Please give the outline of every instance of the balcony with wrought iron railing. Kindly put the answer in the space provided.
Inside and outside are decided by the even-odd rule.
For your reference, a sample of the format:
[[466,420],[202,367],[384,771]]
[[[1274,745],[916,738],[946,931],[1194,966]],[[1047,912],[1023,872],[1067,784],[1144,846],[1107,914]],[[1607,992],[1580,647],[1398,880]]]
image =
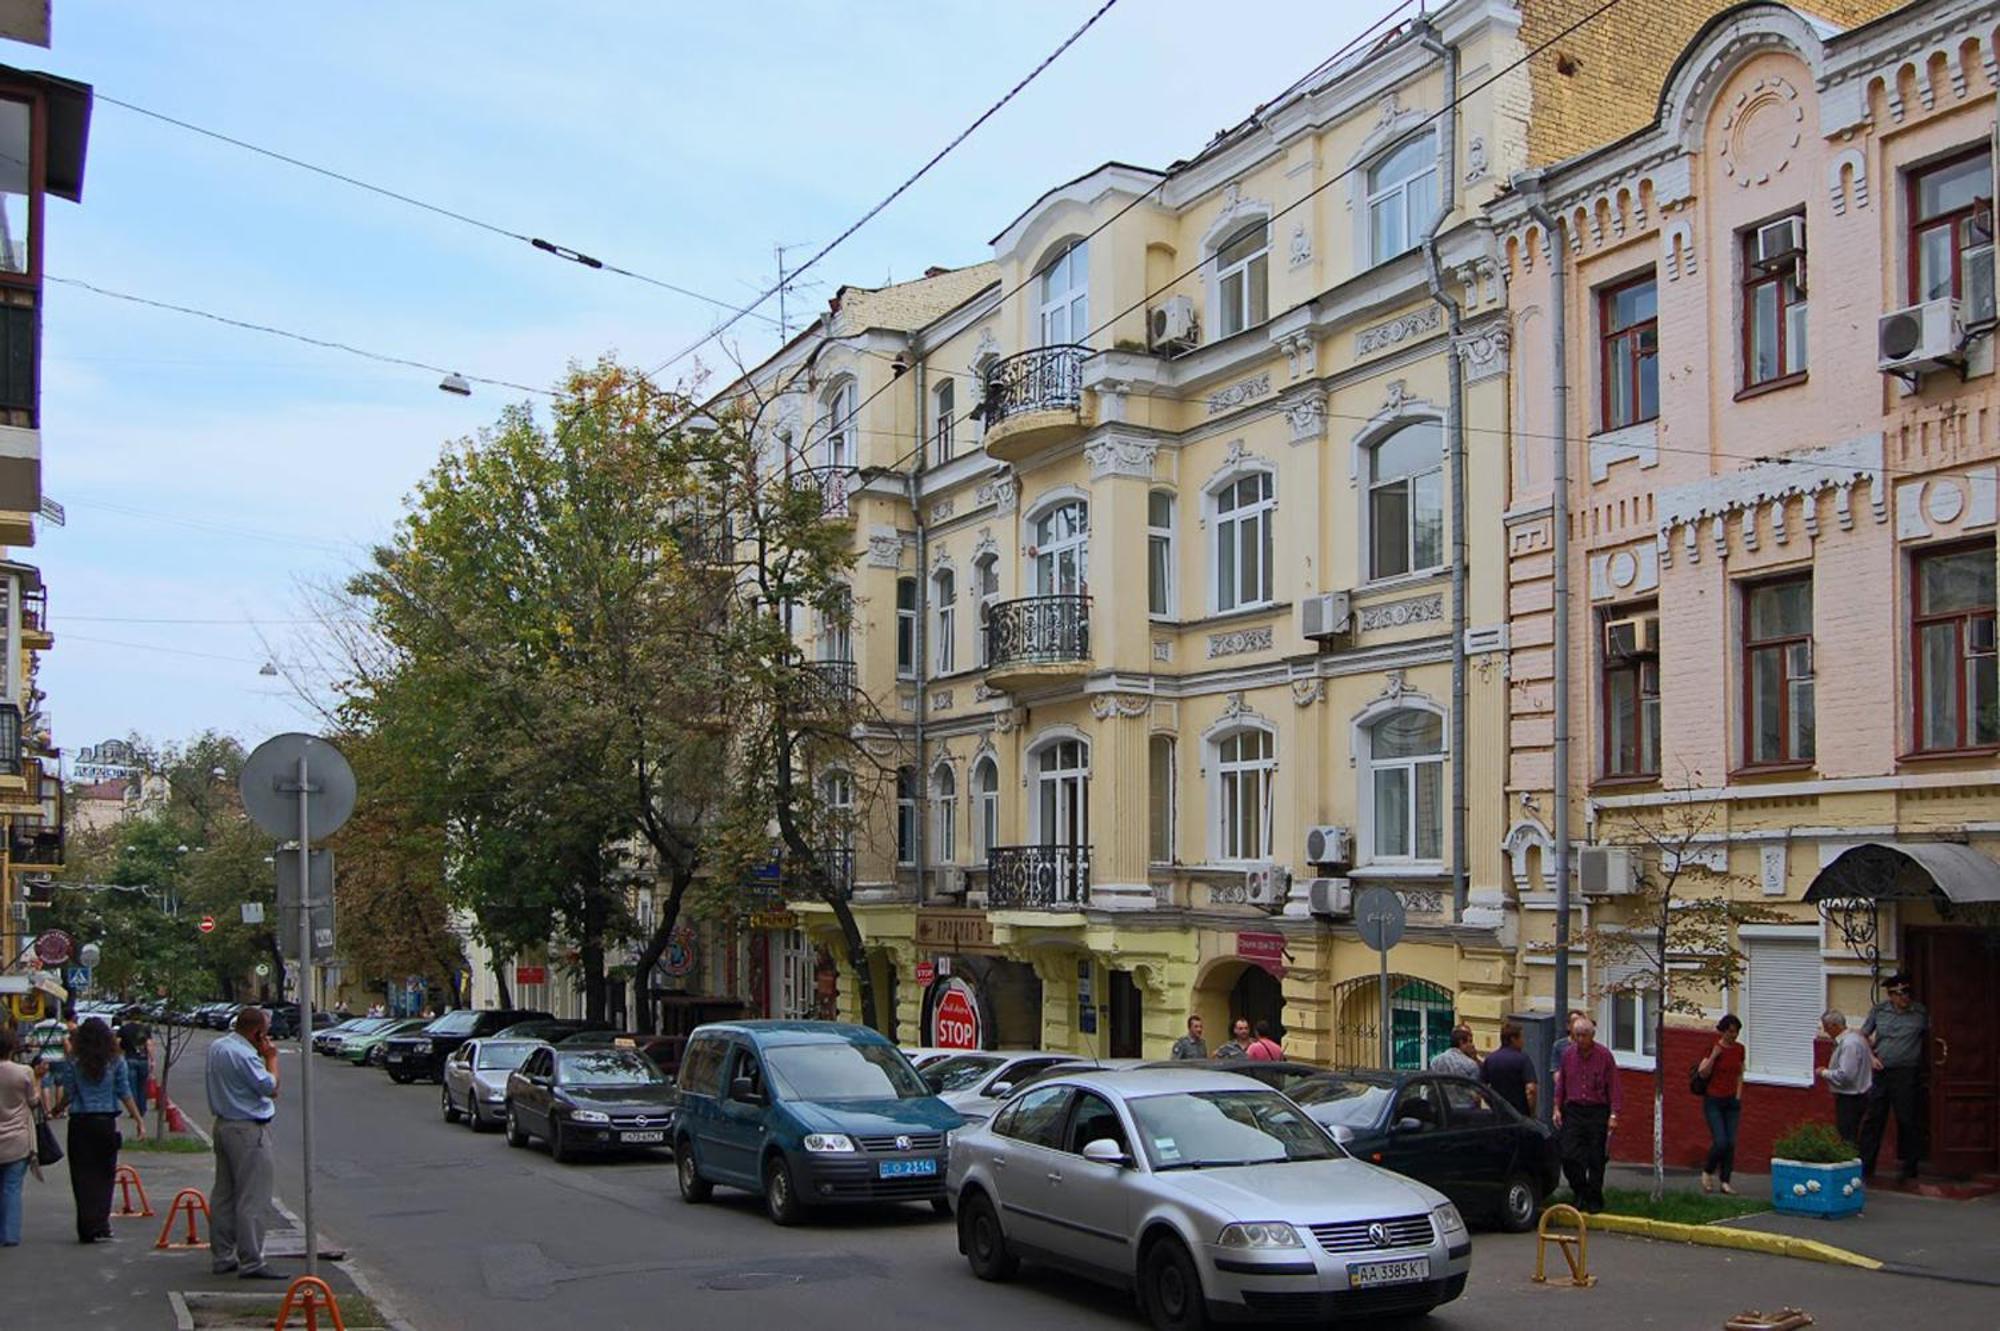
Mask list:
[[858,485],[859,478],[856,468],[845,466],[822,466],[799,469],[791,474],[790,483],[797,490],[818,495],[821,516],[831,520],[843,520],[852,517],[851,496]]
[[1089,903],[1091,847],[1075,845],[993,846],[988,855],[986,891],[988,909],[1078,911]]
[[1087,346],[1057,345],[1026,351],[996,362],[986,376],[983,408],[985,427],[984,446],[989,455],[1001,461],[1019,462],[1040,452],[1078,439],[1092,426],[1085,410],[1083,364],[1093,354]]
[[1038,679],[1059,680],[1085,674],[1091,664],[1090,599],[1082,594],[1019,598],[992,605],[987,621],[987,676],[990,687],[1007,690]]
[[823,719],[849,717],[859,700],[857,666],[852,660],[820,660],[800,663],[793,680],[795,705],[798,716]]

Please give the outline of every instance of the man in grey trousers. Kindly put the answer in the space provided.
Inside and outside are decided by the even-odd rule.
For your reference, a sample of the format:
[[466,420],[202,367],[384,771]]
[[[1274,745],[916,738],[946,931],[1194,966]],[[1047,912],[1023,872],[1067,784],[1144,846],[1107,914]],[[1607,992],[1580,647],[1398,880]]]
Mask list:
[[245,1005],[236,1015],[233,1031],[215,1042],[208,1051],[205,1068],[207,1097],[214,1120],[215,1178],[210,1197],[212,1271],[218,1275],[234,1271],[243,1279],[284,1279],[266,1267],[263,1252],[264,1233],[273,1205],[274,1150],[272,1124],[278,1087],[278,1049],[268,1035],[268,1015],[262,1008]]

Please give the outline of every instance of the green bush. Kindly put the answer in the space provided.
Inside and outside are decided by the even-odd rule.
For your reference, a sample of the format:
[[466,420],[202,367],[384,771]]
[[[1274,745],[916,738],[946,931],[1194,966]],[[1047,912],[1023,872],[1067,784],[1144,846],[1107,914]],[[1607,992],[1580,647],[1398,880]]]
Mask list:
[[1847,1162],[1856,1158],[1856,1151],[1852,1145],[1840,1137],[1833,1127],[1825,1123],[1808,1121],[1795,1124],[1776,1140],[1771,1150],[1772,1158],[1814,1164],[1831,1164]]

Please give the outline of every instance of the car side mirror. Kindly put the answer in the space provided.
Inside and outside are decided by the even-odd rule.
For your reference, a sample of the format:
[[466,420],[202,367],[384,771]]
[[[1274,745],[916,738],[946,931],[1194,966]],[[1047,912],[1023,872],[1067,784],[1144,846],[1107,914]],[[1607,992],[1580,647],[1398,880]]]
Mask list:
[[1392,1127],[1392,1134],[1404,1134],[1420,1132],[1425,1126],[1422,1121],[1416,1118],[1405,1116],[1397,1120]]
[[767,1097],[756,1089],[752,1080],[746,1077],[739,1077],[732,1080],[729,1098],[746,1104],[761,1105],[767,1103]]
[[1113,1140],[1108,1138],[1100,1138],[1087,1143],[1084,1148],[1082,1154],[1085,1159],[1101,1164],[1124,1167],[1132,1163],[1130,1155]]
[[1012,1093],[1014,1088],[1013,1083],[1004,1081],[995,1084],[988,1090],[988,1097],[995,1099],[1003,1099]]
[[1350,1146],[1356,1135],[1352,1127],[1344,1124],[1336,1124],[1327,1129],[1335,1142],[1344,1148]]

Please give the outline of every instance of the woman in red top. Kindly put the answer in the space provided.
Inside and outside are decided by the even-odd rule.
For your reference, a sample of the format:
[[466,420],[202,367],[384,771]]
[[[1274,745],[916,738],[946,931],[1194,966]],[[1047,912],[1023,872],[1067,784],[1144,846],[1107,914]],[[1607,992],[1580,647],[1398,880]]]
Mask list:
[[1741,1109],[1741,1090],[1746,1051],[1739,1039],[1742,1023],[1734,1014],[1726,1015],[1717,1023],[1718,1039],[1696,1070],[1707,1082],[1703,1108],[1712,1141],[1701,1178],[1704,1193],[1711,1192],[1719,1178],[1722,1193],[1732,1194],[1731,1180]]

